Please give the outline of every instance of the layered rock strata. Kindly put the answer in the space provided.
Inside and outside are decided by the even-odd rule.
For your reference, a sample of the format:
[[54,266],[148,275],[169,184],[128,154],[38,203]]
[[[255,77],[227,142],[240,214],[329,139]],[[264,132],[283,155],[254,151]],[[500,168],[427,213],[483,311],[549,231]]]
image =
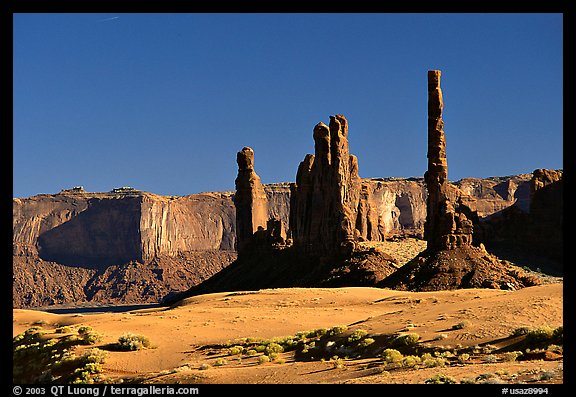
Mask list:
[[243,255],[247,250],[251,249],[255,239],[255,233],[260,230],[266,230],[268,218],[268,204],[267,197],[260,179],[256,173],[254,167],[254,151],[248,147],[244,147],[241,151],[237,153],[238,174],[235,181],[236,191],[234,197],[234,201],[236,216],[236,235],[237,251],[239,255]]
[[[296,182],[292,191],[290,214],[290,229],[294,247],[302,252],[317,256],[332,255],[336,253],[350,255],[356,247],[357,237],[356,229],[358,208],[361,190],[361,180],[358,175],[358,159],[349,153],[347,120],[342,115],[330,116],[329,127],[321,122],[315,126],[313,133],[315,144],[315,154],[306,156],[298,168]],[[364,200],[365,206],[369,204]]]
[[442,119],[443,101],[440,85],[441,71],[436,70],[428,72],[428,169],[424,175],[428,192],[426,222],[424,226],[424,235],[429,249],[440,250],[472,245],[473,224],[461,209],[464,206],[462,200],[452,201],[449,196],[448,169],[446,155],[446,142],[443,128],[444,124]]
[[491,214],[481,221],[478,228],[478,233],[485,245],[500,256],[533,268],[539,268],[555,274],[562,274],[563,270],[564,251],[563,226],[563,170],[552,170],[538,169],[533,172],[528,183],[529,198],[524,202],[519,201],[501,211]]

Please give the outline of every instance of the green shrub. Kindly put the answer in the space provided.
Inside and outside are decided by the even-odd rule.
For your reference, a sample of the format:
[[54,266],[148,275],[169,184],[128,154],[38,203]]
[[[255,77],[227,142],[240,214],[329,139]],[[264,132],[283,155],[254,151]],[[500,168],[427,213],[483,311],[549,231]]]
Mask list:
[[453,384],[457,383],[455,379],[449,376],[447,376],[442,374],[438,374],[430,378],[425,381],[426,384]]
[[494,355],[488,355],[484,357],[483,360],[486,363],[496,363],[498,360],[496,356]]
[[284,350],[284,348],[280,345],[274,342],[271,342],[271,343],[267,345],[265,350],[267,354],[274,353],[282,353]]
[[402,366],[405,367],[411,368],[422,362],[421,358],[419,356],[409,355],[408,356],[404,356],[402,360]]
[[463,362],[468,361],[470,357],[470,355],[466,353],[463,353],[458,356],[458,361],[462,363]]
[[89,345],[95,344],[96,343],[102,340],[102,335],[101,335],[94,331],[91,327],[87,326],[83,326],[78,329],[79,340],[84,344]]
[[104,363],[107,357],[107,353],[104,351],[97,348],[93,348],[91,349],[86,351],[80,358],[80,362],[87,364],[91,363],[96,364],[100,364]]
[[345,325],[340,325],[342,326],[337,326],[333,327],[327,331],[327,335],[331,336],[335,336],[343,333],[347,331],[348,327]]
[[338,369],[344,368],[345,367],[345,363],[344,359],[340,358],[334,358],[329,361],[332,363],[333,368]]
[[554,335],[554,329],[548,326],[543,326],[530,330],[526,335],[526,342],[530,344],[531,343],[536,343],[546,341],[552,339]]
[[80,327],[79,327],[77,332],[78,332],[79,335],[83,335],[89,333],[89,332],[93,332],[93,328],[89,326],[82,326]]
[[368,332],[364,330],[360,329],[355,331],[354,331],[347,339],[349,343],[352,343],[360,340],[368,334]]
[[441,367],[445,366],[446,360],[446,359],[442,357],[438,357],[434,358],[431,356],[425,358],[423,354],[422,359],[423,365],[428,368],[437,367]]
[[359,347],[364,348],[374,343],[376,341],[372,338],[366,338],[362,340],[361,340],[358,345]]
[[270,362],[270,358],[269,357],[265,355],[262,355],[258,357],[258,364],[262,364],[265,363]]
[[559,353],[563,353],[563,347],[555,344],[551,344],[545,349],[548,351],[556,352]]
[[150,340],[146,336],[129,333],[125,333],[118,338],[117,347],[118,349],[126,351],[135,351],[150,347],[151,345]]
[[222,358],[219,358],[214,361],[213,366],[223,366],[228,364],[228,361],[226,359]]
[[73,331],[73,329],[69,326],[62,326],[55,329],[55,333],[72,333]]
[[391,343],[395,346],[412,346],[416,344],[420,338],[420,336],[416,333],[407,333],[409,334],[405,334],[397,336]]
[[401,354],[398,350],[392,349],[385,349],[382,354],[382,358],[388,363],[397,363],[402,361],[403,357],[402,352]]
[[517,360],[517,358],[521,356],[523,353],[520,351],[514,351],[512,352],[507,352],[502,355],[504,361],[508,362],[512,362]]
[[228,351],[230,355],[240,355],[243,353],[244,349],[242,346],[234,346],[230,348],[229,347]]
[[278,353],[272,352],[268,353],[267,355],[270,360],[271,361],[275,361],[278,357]]
[[553,339],[558,343],[562,343],[563,341],[563,326],[560,326],[553,330]]
[[519,327],[514,330],[511,335],[515,337],[518,336],[527,335],[530,330],[530,328],[525,326],[521,326],[523,327]]

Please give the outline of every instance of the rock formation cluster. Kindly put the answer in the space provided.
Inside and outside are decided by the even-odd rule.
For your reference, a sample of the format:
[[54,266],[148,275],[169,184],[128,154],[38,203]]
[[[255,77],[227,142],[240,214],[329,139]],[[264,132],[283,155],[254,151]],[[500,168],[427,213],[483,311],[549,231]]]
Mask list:
[[[88,193],[82,188],[65,189],[56,195],[42,195],[24,199],[13,199],[13,242],[14,304],[21,307],[86,300],[118,302],[149,302],[174,289],[181,290],[202,284],[194,293],[220,290],[299,286],[326,286],[379,285],[400,289],[427,290],[474,287],[518,289],[538,282],[485,251],[484,245],[531,253],[554,260],[562,272],[562,170],[536,170],[533,174],[483,179],[467,178],[454,184],[449,183],[440,81],[441,72],[428,71],[428,169],[423,178],[359,178],[357,158],[349,152],[348,123],[343,115],[331,116],[329,124],[319,123],[313,128],[314,154],[307,154],[298,167],[295,183],[263,185],[254,168],[254,151],[246,146],[237,155],[238,172],[235,193],[206,193],[180,197],[164,197],[123,187],[107,193]],[[428,249],[399,269],[389,255],[374,249],[362,249],[362,241],[379,241],[398,235],[424,236]]]
[[[330,116],[330,122],[328,126],[321,122],[316,125],[313,131],[315,146],[315,154],[306,156],[299,166],[294,187],[291,193],[290,230],[295,248],[310,255],[324,256],[336,254],[350,255],[356,247],[357,238],[356,225],[361,189],[361,180],[358,174],[358,159],[349,153],[348,134],[348,123],[343,115]],[[370,205],[364,200],[364,207]]]

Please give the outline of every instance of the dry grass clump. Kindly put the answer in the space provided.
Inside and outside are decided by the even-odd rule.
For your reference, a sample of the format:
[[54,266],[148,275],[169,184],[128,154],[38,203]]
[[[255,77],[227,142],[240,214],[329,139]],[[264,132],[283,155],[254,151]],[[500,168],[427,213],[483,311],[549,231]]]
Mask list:
[[[96,347],[86,351],[80,357],[74,353],[76,345],[91,344],[95,338],[91,337],[95,334],[91,329],[82,329],[80,336],[72,335],[55,338],[45,338],[46,332],[40,327],[33,327],[13,338],[13,382],[21,384],[28,383],[92,383],[101,382],[104,378],[100,375],[103,370],[102,366],[108,354]],[[59,327],[55,333],[70,333],[75,331],[71,328],[65,329]],[[86,335],[91,335],[88,339]]]

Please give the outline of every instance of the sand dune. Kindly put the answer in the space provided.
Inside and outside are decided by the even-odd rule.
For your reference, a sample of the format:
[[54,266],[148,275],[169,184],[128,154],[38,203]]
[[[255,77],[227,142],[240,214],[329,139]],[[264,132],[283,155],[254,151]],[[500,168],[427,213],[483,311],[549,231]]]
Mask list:
[[[139,377],[141,381],[169,382],[182,381],[209,383],[332,383],[351,382],[388,383],[421,382],[440,371],[434,368],[389,371],[372,375],[370,365],[376,358],[347,359],[344,369],[335,369],[320,361],[295,361],[293,353],[282,353],[284,364],[272,362],[257,366],[257,357],[229,357],[222,345],[241,338],[269,338],[293,335],[299,331],[347,325],[350,331],[363,328],[370,336],[388,335],[404,331],[416,332],[420,337],[420,342],[436,346],[471,346],[489,343],[496,344],[518,327],[559,326],[563,323],[562,303],[563,283],[555,283],[512,291],[479,289],[427,292],[404,292],[374,288],[294,288],[210,294],[188,298],[170,309],[158,308],[119,313],[67,314],[60,315],[30,310],[14,310],[13,334],[17,335],[35,324],[41,324],[45,331],[53,332],[56,327],[64,325],[88,325],[104,336],[95,346],[104,347],[117,341],[118,337],[127,332],[145,335],[150,339],[154,348],[130,352],[111,351],[104,365],[105,376],[113,379]],[[559,368],[560,361],[519,361],[504,363],[484,363],[442,369],[442,373],[456,373],[458,378],[503,369],[510,373],[534,370],[550,371]],[[218,367],[212,365],[219,356],[229,363]],[[463,329],[453,329],[455,324],[466,322]],[[199,370],[202,364],[211,365],[209,370]]]

